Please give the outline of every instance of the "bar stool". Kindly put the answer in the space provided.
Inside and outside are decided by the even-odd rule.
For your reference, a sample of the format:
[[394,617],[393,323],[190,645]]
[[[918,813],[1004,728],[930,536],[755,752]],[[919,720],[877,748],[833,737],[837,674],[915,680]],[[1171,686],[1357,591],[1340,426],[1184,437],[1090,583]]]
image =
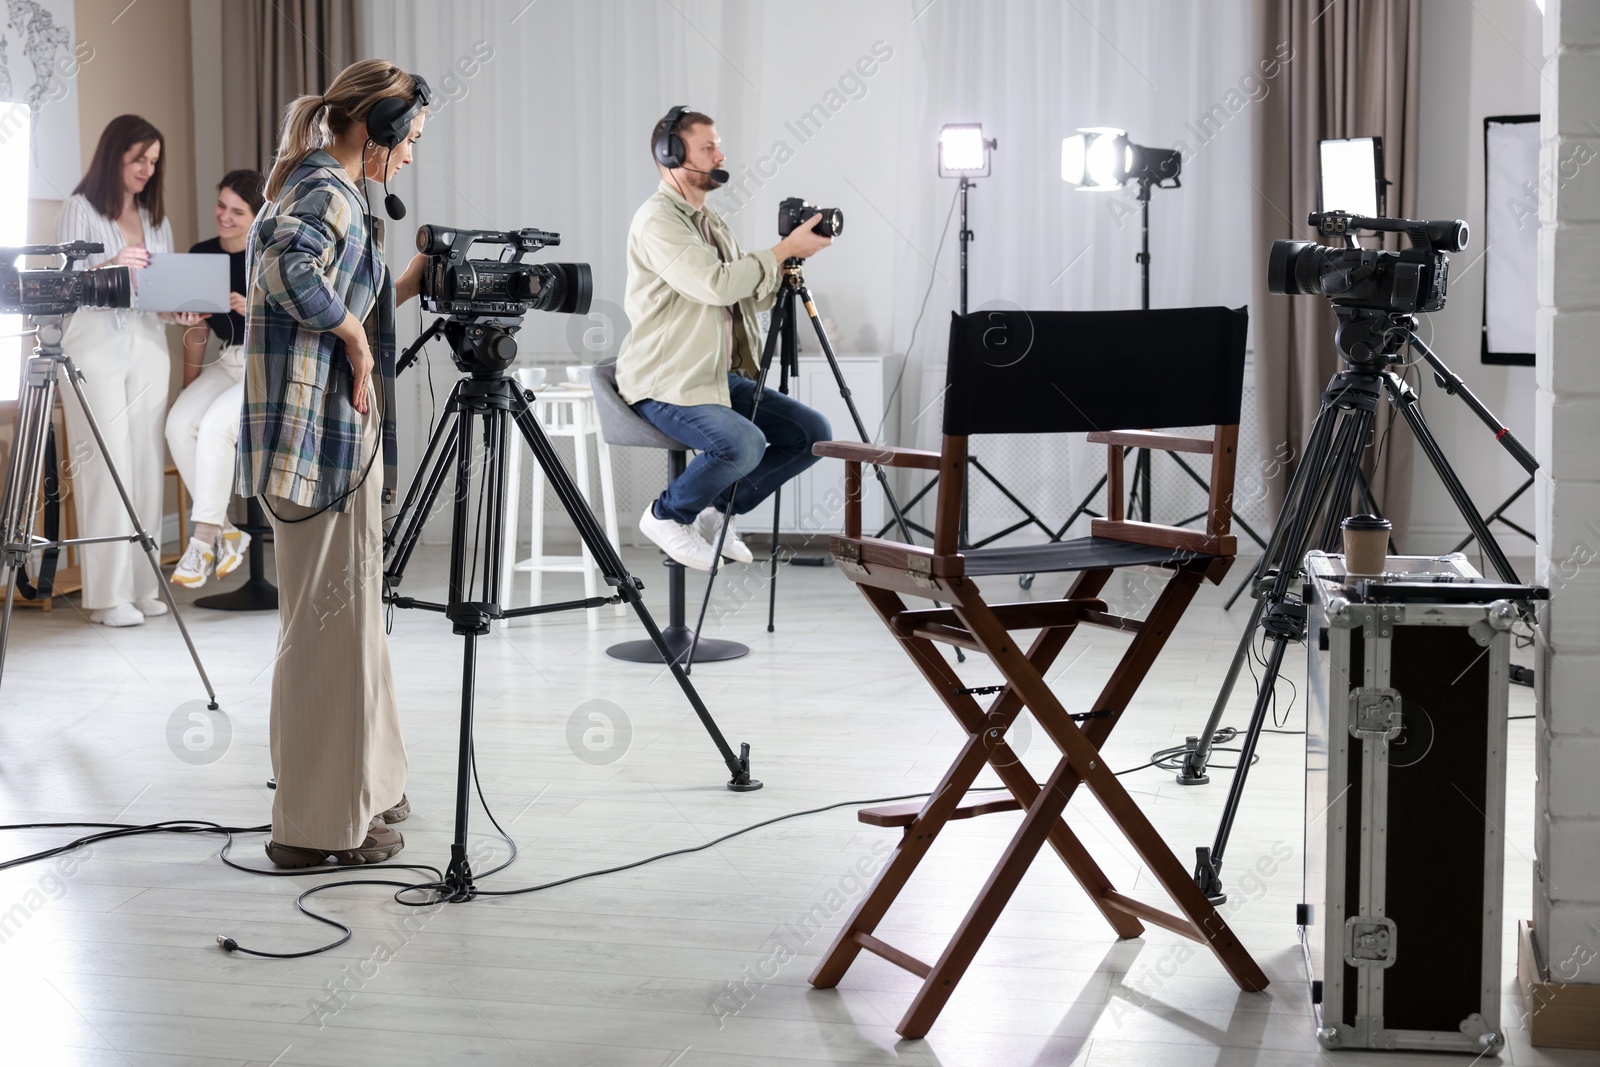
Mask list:
[[[667,452],[669,480],[679,477],[687,466],[687,446],[662,433],[635,412],[617,392],[614,364],[601,364],[590,369],[592,392],[598,413],[602,439],[613,446],[663,449]],[[676,662],[685,659],[691,644],[695,646],[694,663],[735,659],[746,655],[750,649],[741,643],[701,637],[696,646],[694,631],[686,626],[685,603],[685,567],[668,557],[664,562],[669,574],[669,623],[661,633]],[[631,662],[662,663],[661,654],[649,639],[617,643],[606,650],[611,657]]]
[[[591,436],[595,439],[601,487],[601,520],[613,546],[620,545],[617,525],[613,473],[608,443],[600,433],[593,391],[586,383],[562,382],[545,389],[541,368],[522,368],[515,372],[522,388],[538,392],[533,406],[535,414],[548,438],[572,438],[575,452],[574,478],[585,499],[590,499],[588,444]],[[586,598],[596,596],[599,585],[598,569],[586,545],[579,555],[545,555],[543,551],[543,521],[546,478],[543,469],[535,465],[532,472],[531,509],[531,555],[516,561],[517,530],[521,496],[520,467],[521,449],[509,448],[505,468],[511,498],[505,511],[504,558],[500,596],[502,605],[510,605],[513,572],[529,574],[530,604],[539,604],[542,598],[542,577],[545,572],[582,574]],[[589,629],[598,628],[598,608],[586,611]],[[626,615],[626,606],[618,603],[615,614]]]

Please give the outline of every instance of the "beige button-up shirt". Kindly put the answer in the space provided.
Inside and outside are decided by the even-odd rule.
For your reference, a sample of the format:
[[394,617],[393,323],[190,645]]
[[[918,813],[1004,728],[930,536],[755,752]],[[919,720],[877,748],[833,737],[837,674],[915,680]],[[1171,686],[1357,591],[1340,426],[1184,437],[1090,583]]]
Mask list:
[[[634,215],[628,235],[628,274],[624,308],[632,328],[617,358],[618,391],[629,404],[646,399],[687,406],[715,403],[729,406],[727,370],[754,378],[758,369],[761,347],[757,315],[772,306],[780,279],[779,265],[770,249],[743,254],[726,223],[712,209],[694,210],[670,183],[664,182]],[[702,218],[709,226],[715,248],[702,236]],[[730,309],[732,352],[728,351]]]

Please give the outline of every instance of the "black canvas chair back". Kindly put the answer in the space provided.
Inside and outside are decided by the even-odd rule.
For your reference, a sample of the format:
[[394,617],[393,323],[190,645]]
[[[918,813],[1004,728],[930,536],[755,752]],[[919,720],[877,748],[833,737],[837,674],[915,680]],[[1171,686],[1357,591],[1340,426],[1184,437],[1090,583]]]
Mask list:
[[1239,423],[1247,322],[1246,311],[1208,307],[1135,311],[1086,312],[990,310],[952,317],[943,428],[945,435],[1087,432],[1203,425],[1226,425]]
[[[1236,548],[1229,529],[1247,314],[1222,307],[1128,312],[983,311],[952,319],[942,448],[935,452],[843,442],[819,442],[814,453],[846,461],[846,529],[830,539],[830,552],[967,735],[928,801],[860,810],[861,823],[902,830],[893,855],[809,979],[818,988],[836,986],[863,950],[919,976],[922,983],[896,1030],[911,1039],[930,1029],[1037,854],[1048,842],[1120,938],[1136,937],[1152,923],[1206,945],[1241,989],[1260,990],[1268,981],[1100,753],[1202,582],[1222,580]],[[976,434],[1085,432],[1108,450],[1107,516],[1093,520],[1090,536],[1059,543],[962,551],[958,542],[968,438]],[[878,926],[948,821],[1006,811],[1025,811],[999,861],[938,960],[929,963],[876,936]],[[1211,455],[1210,502],[1201,529],[1127,521],[1122,512],[1124,454],[1137,447]],[[862,535],[860,505],[863,463],[938,472],[933,548]],[[1118,891],[1062,816],[1080,784],[1089,790],[1143,863],[1140,875],[1166,891],[1178,910],[1172,913]],[[1075,677],[1073,712],[1045,679],[1069,639],[1082,626],[1110,629],[1129,642],[1122,658],[1091,702]],[[1131,566],[1159,567],[1170,575],[1143,619],[1119,615],[1100,596],[1116,569]],[[1075,572],[1062,598],[991,604],[980,591],[975,576],[1021,573]],[[1028,768],[1009,746],[1008,731],[1025,709],[1062,754],[1047,778]],[[1005,680],[1003,686],[972,685],[937,647],[943,643],[982,653]],[[1002,781],[1008,793],[965,795],[986,766]],[[1209,437],[1156,430],[1211,425]],[[940,606],[911,609],[907,597],[935,599]]]

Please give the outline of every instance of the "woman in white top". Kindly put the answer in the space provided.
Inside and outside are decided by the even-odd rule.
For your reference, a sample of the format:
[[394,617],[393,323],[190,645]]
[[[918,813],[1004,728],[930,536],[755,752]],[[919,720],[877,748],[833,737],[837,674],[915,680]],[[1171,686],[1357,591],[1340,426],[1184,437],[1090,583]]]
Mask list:
[[[245,254],[249,230],[263,205],[265,178],[255,170],[239,169],[228,172],[220,182],[214,211],[218,237],[192,245],[190,253],[229,255],[230,263],[230,313],[208,315],[209,329],[194,327],[184,333],[183,387],[166,418],[166,439],[173,461],[190,493],[192,534],[170,581],[190,589],[204,586],[214,562],[216,578],[225,578],[241,565],[251,537],[228,520],[244,394],[244,337],[248,287]],[[222,343],[220,353],[207,363],[208,338],[214,332]]]
[[[144,530],[158,534],[162,518],[164,426],[171,367],[162,319],[191,326],[201,320],[199,315],[156,315],[126,309],[83,309],[71,315],[62,341],[63,349],[82,373],[84,393]],[[103,244],[106,252],[88,258],[88,268],[120,264],[136,271],[150,264],[150,254],[172,251],[171,227],[163,208],[163,136],[152,124],[135,114],[114,118],[103,131],[88,171],[63,206],[57,229],[58,242],[89,241]],[[83,606],[95,622],[112,626],[136,625],[167,610],[158,593],[157,580],[137,542],[79,546]],[[79,537],[131,533],[127,513],[73,390],[63,389]]]

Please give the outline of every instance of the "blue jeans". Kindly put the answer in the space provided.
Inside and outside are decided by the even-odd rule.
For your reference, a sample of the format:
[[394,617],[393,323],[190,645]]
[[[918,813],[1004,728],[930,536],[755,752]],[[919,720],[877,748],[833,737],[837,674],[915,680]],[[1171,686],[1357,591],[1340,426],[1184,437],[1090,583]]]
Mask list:
[[637,413],[657,429],[698,453],[681,476],[672,481],[654,503],[654,515],[684,524],[692,523],[708,504],[726,514],[730,494],[734,495],[734,515],[748,513],[786,482],[818,461],[811,450],[815,441],[832,439],[830,422],[818,412],[770,388],[762,389],[760,405],[756,410],[757,383],[733,373],[728,374],[732,408],[716,404],[680,406],[645,398],[632,406]]

